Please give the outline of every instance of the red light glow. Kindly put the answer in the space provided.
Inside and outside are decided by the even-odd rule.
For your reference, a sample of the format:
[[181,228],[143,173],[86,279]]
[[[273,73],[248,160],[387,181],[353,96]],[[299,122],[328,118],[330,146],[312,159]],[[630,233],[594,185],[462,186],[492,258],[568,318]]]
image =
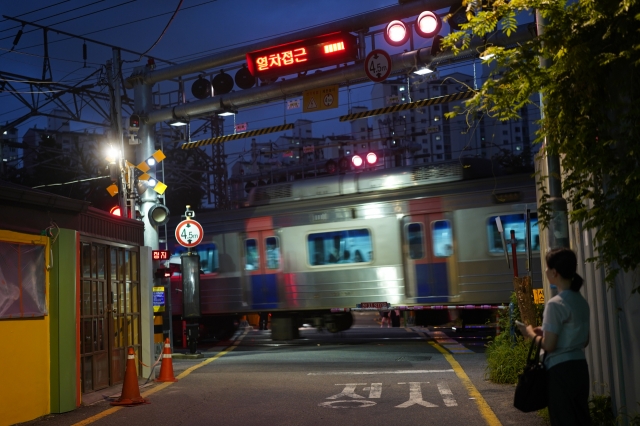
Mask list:
[[122,216],[120,207],[119,206],[115,206],[110,209],[110,214],[114,215],[115,216]]
[[408,37],[408,32],[406,26],[403,22],[398,20],[395,20],[390,22],[387,26],[385,34],[385,38],[389,44],[395,45],[399,45],[403,44],[407,41]]
[[246,56],[248,69],[254,77],[271,79],[275,77],[303,72],[313,69],[349,62],[357,59],[357,44],[356,37],[348,33],[336,32],[298,41],[247,53]]
[[367,163],[371,165],[376,163],[377,161],[377,155],[373,152],[369,152],[366,157]]
[[304,62],[308,61],[306,48],[299,48],[297,49],[274,53],[269,55],[256,58],[256,63],[258,71],[266,71],[275,68],[277,68]]
[[332,43],[324,46],[324,53],[326,54],[345,50],[344,42],[339,42],[337,43]]
[[361,167],[363,164],[363,158],[358,155],[354,155],[352,158],[352,162],[355,167]]
[[429,38],[435,36],[440,31],[442,23],[440,19],[434,12],[428,11],[423,11],[419,16],[416,21],[416,32],[422,37]]

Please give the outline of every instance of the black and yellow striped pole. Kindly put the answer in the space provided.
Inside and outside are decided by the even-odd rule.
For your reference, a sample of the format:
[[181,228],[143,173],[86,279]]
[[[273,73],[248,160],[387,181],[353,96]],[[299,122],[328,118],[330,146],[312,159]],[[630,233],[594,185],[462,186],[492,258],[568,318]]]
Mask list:
[[216,137],[186,143],[182,145],[181,149],[186,149],[197,148],[202,146],[226,142],[239,139],[271,133],[293,129],[294,125],[292,124],[287,124],[260,129],[251,131]]
[[413,102],[395,105],[378,109],[340,116],[339,121],[343,122],[379,115],[387,114],[395,112],[424,107],[438,104],[442,104],[472,98],[476,93],[472,91],[467,91],[422,100]]

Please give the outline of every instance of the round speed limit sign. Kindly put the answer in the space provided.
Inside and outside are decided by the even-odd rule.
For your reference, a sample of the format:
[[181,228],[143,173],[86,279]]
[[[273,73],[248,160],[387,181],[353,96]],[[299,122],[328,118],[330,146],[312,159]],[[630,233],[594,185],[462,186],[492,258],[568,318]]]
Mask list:
[[181,245],[185,247],[193,247],[197,245],[202,241],[203,237],[203,228],[197,221],[193,220],[184,220],[178,224],[175,231],[175,235],[177,242]]

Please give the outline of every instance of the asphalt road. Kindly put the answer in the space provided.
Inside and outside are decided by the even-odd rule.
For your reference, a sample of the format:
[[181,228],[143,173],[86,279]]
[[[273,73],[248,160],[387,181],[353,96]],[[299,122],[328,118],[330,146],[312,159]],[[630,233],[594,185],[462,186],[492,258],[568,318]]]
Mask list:
[[230,345],[218,345],[203,349],[202,359],[173,359],[173,366],[178,382],[146,385],[139,390],[151,403],[132,407],[110,407],[108,390],[101,392],[97,402],[68,413],[48,416],[26,424],[33,425],[212,425],[325,425],[332,424],[373,425],[405,424],[436,425],[502,425],[537,426],[545,424],[535,413],[522,413],[512,407],[514,386],[492,384],[484,379],[485,363],[481,333],[457,333],[451,329],[401,328],[381,328],[372,321],[363,321],[361,317],[354,327],[346,332],[335,334],[308,329],[301,330],[301,339],[287,342],[273,342],[268,331],[244,330],[238,333]]

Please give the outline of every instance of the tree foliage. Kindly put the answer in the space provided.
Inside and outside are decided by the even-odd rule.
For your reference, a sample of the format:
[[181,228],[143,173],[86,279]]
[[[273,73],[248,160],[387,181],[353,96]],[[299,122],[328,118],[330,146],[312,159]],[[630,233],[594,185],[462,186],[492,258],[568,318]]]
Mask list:
[[[496,65],[487,81],[466,104],[466,114],[485,113],[503,120],[518,118],[518,111],[538,94],[542,94],[544,109],[536,142],[545,142],[542,152],[560,156],[562,168],[562,189],[569,206],[569,220],[595,230],[594,246],[600,256],[588,260],[605,269],[607,283],[612,286],[619,271],[634,271],[640,259],[640,107],[638,100],[640,86],[637,77],[640,66],[640,3],[636,0],[580,0],[569,2],[558,0],[497,0],[482,4],[464,0],[468,22],[445,38],[442,47],[458,51],[468,47],[473,36],[486,37],[486,54],[496,55],[485,61]],[[501,31],[508,35],[515,30],[516,17],[532,16],[537,12],[543,18],[544,28],[529,40],[514,47],[491,46],[490,32]],[[543,223],[548,224],[550,207],[548,194],[542,200],[539,213]]]

